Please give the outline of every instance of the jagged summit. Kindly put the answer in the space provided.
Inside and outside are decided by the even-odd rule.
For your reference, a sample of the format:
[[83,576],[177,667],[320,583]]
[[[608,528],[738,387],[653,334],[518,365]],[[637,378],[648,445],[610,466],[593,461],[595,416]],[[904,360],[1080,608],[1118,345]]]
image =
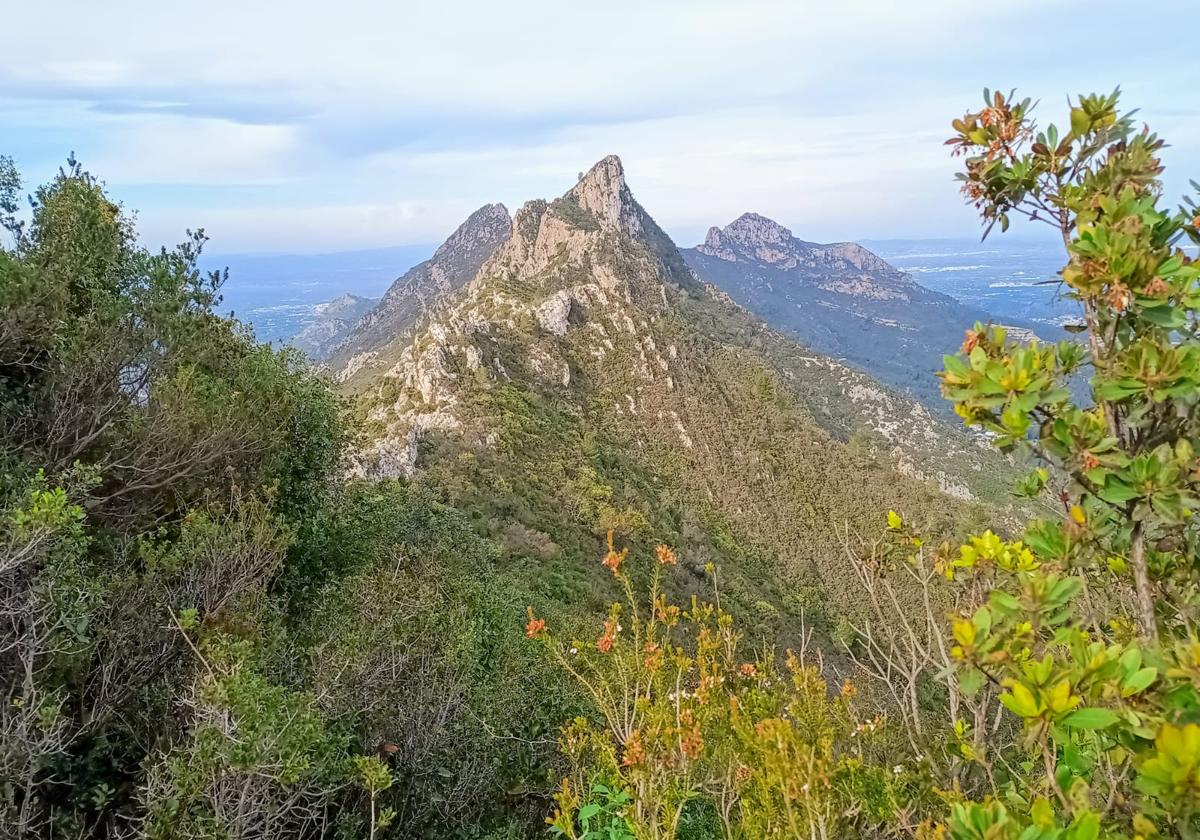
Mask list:
[[908,285],[907,277],[882,259],[856,243],[851,242],[820,244],[797,239],[790,230],[772,219],[750,211],[740,216],[724,228],[710,227],[704,243],[693,250],[705,255],[730,262],[745,261],[756,262],[782,269],[807,268],[818,269],[825,274],[873,274],[890,285],[899,283]]
[[615,155],[609,155],[597,162],[566,195],[578,202],[581,208],[592,214],[602,226],[619,230],[632,236],[640,235],[643,230],[639,208],[626,183],[622,161]]
[[789,229],[771,219],[754,212],[748,212],[741,215],[723,229],[715,226],[710,228],[703,246],[718,251],[725,243],[735,243],[747,247],[771,245],[788,247],[794,241],[798,242]]
[[506,233],[505,228],[511,226],[511,218],[508,210],[502,203],[484,204],[472,214],[438,247],[430,261],[444,269],[454,269],[450,264],[465,249],[469,249],[478,243],[492,243],[498,235]]

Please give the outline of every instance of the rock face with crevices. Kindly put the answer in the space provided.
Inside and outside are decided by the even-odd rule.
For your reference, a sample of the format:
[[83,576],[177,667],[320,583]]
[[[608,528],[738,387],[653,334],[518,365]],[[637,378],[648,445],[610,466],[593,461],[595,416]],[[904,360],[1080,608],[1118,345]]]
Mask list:
[[902,389],[945,417],[950,415],[949,405],[941,398],[934,372],[941,369],[941,356],[957,349],[965,331],[977,321],[990,321],[988,314],[923,287],[873,253],[855,243],[819,244],[798,239],[785,227],[757,213],[745,213],[723,228],[711,227],[703,243],[682,253],[697,275],[721,288],[736,302],[748,308],[772,326],[824,354],[844,360],[888,384]]
[[[356,453],[353,471],[366,478],[405,477],[439,482],[491,509],[497,523],[518,510],[522,527],[548,534],[557,545],[571,545],[571,529],[640,528],[667,503],[682,522],[726,521],[781,568],[824,568],[846,515],[910,508],[916,498],[947,517],[969,500],[999,498],[1003,491],[988,483],[1008,475],[1008,467],[970,436],[949,427],[899,393],[768,328],[720,290],[699,280],[670,239],[633,197],[619,158],[605,157],[559,199],[527,201],[513,216],[509,234],[462,289],[437,297],[391,349],[349,358],[337,373],[367,419],[370,441]],[[779,230],[755,223],[750,246],[758,253],[783,254]],[[652,509],[635,509],[622,502],[636,486],[656,495]],[[871,265],[868,257],[843,248],[828,258]]]

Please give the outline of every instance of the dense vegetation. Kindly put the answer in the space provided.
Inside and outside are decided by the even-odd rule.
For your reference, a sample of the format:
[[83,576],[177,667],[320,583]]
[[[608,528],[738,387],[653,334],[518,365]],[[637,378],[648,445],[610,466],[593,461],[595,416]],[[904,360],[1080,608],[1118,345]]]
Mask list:
[[392,483],[346,485],[338,469],[347,434],[335,392],[294,355],[254,343],[245,327],[212,313],[222,277],[201,275],[194,267],[205,237],[197,232],[176,249],[150,254],[136,246],[131,221],[74,162],[34,195],[28,223],[19,222],[18,178],[10,161],[2,160],[0,210],[7,238],[0,252],[0,569],[0,818],[6,836],[262,837],[268,834],[360,836],[390,830],[409,836],[541,821],[546,760],[553,752],[552,730],[571,702],[520,647],[512,604],[529,598],[490,572],[498,551],[434,498]]
[[[359,431],[327,380],[213,312],[222,278],[196,271],[203,234],[155,255],[137,247],[130,219],[74,161],[35,194],[25,222],[13,163],[0,158],[0,823],[12,837],[524,837],[619,838],[900,837],[1006,840],[1184,837],[1200,835],[1200,641],[1196,637],[1200,269],[1180,240],[1200,241],[1200,211],[1160,208],[1160,140],[1117,112],[1117,96],[1080,98],[1064,131],[1032,125],[1028,103],[989,92],[984,109],[955,122],[954,150],[965,155],[964,191],[990,225],[1021,214],[1056,226],[1068,252],[1062,280],[1085,314],[1084,342],[1018,344],[1001,330],[976,324],[941,376],[943,390],[966,423],[987,430],[998,448],[1039,460],[1017,488],[1049,514],[1016,533],[994,508],[932,512],[935,493],[898,496],[915,510],[877,511],[881,534],[858,534],[826,519],[863,514],[892,490],[861,487],[855,508],[830,508],[864,476],[890,476],[878,450],[836,437],[803,412],[770,359],[783,351],[759,334],[728,346],[686,333],[691,323],[738,331],[722,303],[693,295],[661,326],[684,353],[705,354],[694,380],[675,383],[707,401],[717,419],[731,400],[754,407],[736,429],[692,429],[727,447],[752,444],[756,460],[744,474],[711,475],[650,435],[641,456],[598,387],[578,403],[503,382],[462,392],[499,435],[485,455],[433,437],[430,468],[411,481],[346,481],[341,459]],[[792,548],[809,566],[768,563],[770,546],[807,535],[829,543]],[[780,479],[800,452],[828,491]],[[842,589],[796,574],[838,556]],[[991,513],[992,528],[937,546],[944,532]],[[707,392],[704,374],[732,370],[736,388]],[[792,503],[802,531],[759,509]],[[1077,405],[1068,384],[1090,375],[1092,401]],[[771,500],[754,497],[755,480],[787,491]],[[704,500],[703,487],[723,487],[729,498]]]
[[[740,661],[733,621],[716,603],[681,610],[659,595],[659,574],[652,578],[648,611],[623,573],[626,555],[612,548],[604,560],[628,589],[594,643],[557,643],[546,623],[530,613],[527,634],[548,640],[554,659],[586,689],[600,712],[600,726],[581,719],[563,737],[576,769],[561,790],[553,826],[568,837],[678,837],[698,818],[712,835],[730,837],[910,836],[967,840],[1073,840],[1196,836],[1200,828],[1200,652],[1196,634],[1196,511],[1200,504],[1196,290],[1200,267],[1180,246],[1185,237],[1200,242],[1200,213],[1192,202],[1175,212],[1159,209],[1160,139],[1117,112],[1117,96],[1081,98],[1070,112],[1070,131],[1037,130],[1028,117],[1030,102],[987,92],[985,109],[956,121],[951,146],[966,157],[963,190],[988,223],[1007,227],[1014,213],[1050,223],[1061,232],[1068,257],[1062,280],[1083,311],[1087,343],[1013,343],[1001,329],[976,325],[942,374],[943,391],[966,422],[990,431],[997,447],[1029,453],[1044,462],[1020,483],[1019,492],[1056,499],[1058,515],[1031,522],[1017,540],[987,530],[958,545],[932,548],[893,511],[882,539],[847,546],[873,618],[858,624],[848,650],[856,672],[832,694],[802,648],[780,669],[770,653]],[[1092,401],[1077,406],[1067,385],[1082,369],[1090,373]],[[884,687],[881,718],[878,695],[858,696],[857,683]],[[660,546],[659,563],[673,566],[674,553]]]

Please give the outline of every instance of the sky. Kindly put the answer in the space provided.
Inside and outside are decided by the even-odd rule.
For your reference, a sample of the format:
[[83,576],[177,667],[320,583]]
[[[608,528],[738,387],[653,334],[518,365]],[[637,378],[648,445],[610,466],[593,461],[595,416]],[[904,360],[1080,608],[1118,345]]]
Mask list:
[[921,0],[549,2],[408,2],[212,0],[200,5],[145,0],[11,4],[4,13],[5,47],[0,53],[0,153],[13,156],[30,184],[48,179],[72,150],[138,218],[140,235],[151,246],[179,241],[186,228],[204,227],[215,253],[310,253],[439,242],[479,205],[501,200],[513,211],[525,200],[562,194],[595,161],[609,153],[621,155],[633,193],[680,245],[694,245],[708,228],[751,210],[773,217],[808,241],[975,236],[979,226],[952,183],[956,164],[943,145],[951,119],[980,106],[983,86],[1012,88],[1039,101],[1040,118],[1064,124],[1068,95],[1123,87],[1125,102],[1172,144],[1165,154],[1168,193],[1177,197],[1200,172],[1200,53],[1194,49],[1194,0],[1171,0],[1153,5],[1103,0],[1007,0],[1003,3]]

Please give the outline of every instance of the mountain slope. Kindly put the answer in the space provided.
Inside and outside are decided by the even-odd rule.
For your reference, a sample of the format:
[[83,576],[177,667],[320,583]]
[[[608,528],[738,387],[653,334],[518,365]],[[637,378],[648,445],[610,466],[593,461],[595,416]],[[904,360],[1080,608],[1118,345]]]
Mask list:
[[304,352],[310,359],[321,360],[350,333],[356,323],[376,305],[377,300],[348,293],[314,307],[312,320],[302,329],[287,340],[288,344]]
[[940,534],[970,514],[975,499],[998,500],[1010,469],[976,441],[935,420],[926,410],[863,375],[774,333],[720,292],[700,282],[670,240],[631,196],[618,158],[600,161],[569,193],[553,201],[530,201],[515,214],[510,236],[460,293],[444,296],[419,320],[390,367],[350,364],[339,372],[371,426],[371,441],[359,454],[356,470],[364,476],[404,475],[437,488],[504,544],[553,602],[577,602],[593,594],[598,570],[579,561],[594,556],[600,535],[610,529],[636,542],[665,541],[677,546],[699,579],[709,559],[728,572],[732,592],[771,625],[790,609],[827,614],[853,609],[857,599],[841,569],[840,532],[847,522],[872,526],[891,507]]
[[352,357],[378,353],[398,336],[403,334],[440,297],[457,290],[473,278],[481,266],[508,237],[512,225],[507,209],[501,204],[489,204],[478,209],[437,249],[431,258],[415,266],[395,281],[375,307],[363,316],[330,354],[329,365],[335,369],[344,365]]
[[843,358],[886,383],[900,387],[940,413],[948,412],[933,375],[941,366],[941,357],[960,345],[964,330],[978,320],[988,322],[988,314],[921,286],[877,256],[855,243],[817,244],[797,239],[788,229],[758,214],[746,213],[724,228],[711,228],[704,243],[681,253],[700,277],[715,284],[775,328],[795,336],[802,343],[822,353]]

